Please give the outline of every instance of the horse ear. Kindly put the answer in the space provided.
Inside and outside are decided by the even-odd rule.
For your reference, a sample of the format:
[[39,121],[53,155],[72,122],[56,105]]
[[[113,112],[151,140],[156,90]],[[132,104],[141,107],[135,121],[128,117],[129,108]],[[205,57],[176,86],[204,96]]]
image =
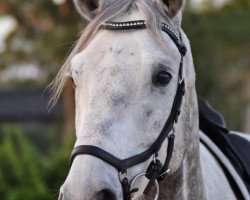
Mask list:
[[101,10],[102,6],[102,0],[73,0],[73,1],[75,5],[77,10],[81,16],[85,18],[90,19],[94,18]]
[[158,0],[162,2],[164,10],[167,12],[168,16],[172,18],[180,11],[183,6],[184,0]]

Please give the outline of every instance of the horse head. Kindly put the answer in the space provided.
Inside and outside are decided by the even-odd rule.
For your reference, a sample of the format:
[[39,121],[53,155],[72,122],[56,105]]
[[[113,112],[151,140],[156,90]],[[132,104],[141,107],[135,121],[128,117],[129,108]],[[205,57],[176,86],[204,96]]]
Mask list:
[[[115,199],[139,199],[144,198],[145,188],[151,189],[149,183],[155,185],[163,175],[168,177],[163,182],[172,180],[172,187],[178,188],[177,176],[181,176],[183,161],[188,150],[198,146],[193,144],[193,139],[198,142],[198,116],[195,87],[195,76],[190,48],[188,40],[181,28],[181,9],[183,5],[183,0],[74,0],[78,12],[90,21],[56,79],[57,93],[60,93],[63,84],[68,76],[73,79],[75,86],[76,112],[76,139],[71,168],[67,178],[61,189],[60,199],[66,200]],[[149,179],[144,177],[147,170],[152,172]],[[158,167],[157,163],[162,166],[156,175],[154,170]],[[170,142],[172,135],[175,134],[175,142]],[[148,195],[155,196],[152,188]],[[166,170],[162,171],[164,164],[167,165]]]

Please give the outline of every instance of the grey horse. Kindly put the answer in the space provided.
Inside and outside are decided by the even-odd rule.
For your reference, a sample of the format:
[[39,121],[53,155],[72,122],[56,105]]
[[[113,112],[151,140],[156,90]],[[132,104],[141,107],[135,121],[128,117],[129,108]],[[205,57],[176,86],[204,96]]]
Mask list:
[[[71,53],[53,83],[54,94],[53,101],[57,100],[67,79],[72,78],[75,85],[76,111],[76,134],[77,138],[75,146],[84,145],[94,145],[122,160],[145,151],[157,138],[170,114],[177,88],[179,68],[181,56],[176,45],[170,37],[159,28],[162,22],[171,26],[174,32],[181,34],[183,43],[187,46],[187,52],[183,59],[183,76],[186,82],[185,88],[186,92],[183,98],[179,120],[174,126],[176,136],[175,143],[167,177],[160,185],[160,192],[159,199],[179,200],[186,199],[200,200],[205,199],[228,200],[234,200],[236,197],[219,163],[200,141],[199,121],[197,99],[195,87],[195,74],[189,41],[181,28],[183,0],[74,0],[77,9],[82,16],[90,20]],[[123,199],[123,189],[120,181],[117,169],[102,160],[90,155],[80,155],[75,158],[67,178],[60,190],[59,200],[104,200]],[[147,29],[136,30],[114,31],[100,29],[107,22],[124,22],[142,20],[146,22]],[[135,183],[139,191],[135,192],[132,199],[153,199],[156,193],[153,189],[148,196],[142,194],[149,181],[143,177]],[[154,158],[152,157],[145,161],[128,169],[126,176],[130,181],[139,174],[145,172],[150,163]],[[162,70],[168,79],[168,83],[163,85],[155,84],[152,77]],[[158,152],[158,159],[164,163],[168,146],[167,139]]]

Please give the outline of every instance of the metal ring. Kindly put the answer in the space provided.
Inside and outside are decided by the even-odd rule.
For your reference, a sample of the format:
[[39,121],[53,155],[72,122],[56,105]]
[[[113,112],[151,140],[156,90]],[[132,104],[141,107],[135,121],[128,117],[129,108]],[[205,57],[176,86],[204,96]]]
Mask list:
[[124,173],[120,171],[118,175],[120,182],[123,182],[124,179],[127,178],[127,173],[126,172]]
[[[154,200],[158,200],[159,196],[159,185],[157,180],[155,180],[156,194],[154,198]],[[136,180],[140,178],[141,178],[141,177],[146,175],[146,173],[142,173],[138,175],[132,180],[131,185],[131,189],[134,189],[133,186]]]

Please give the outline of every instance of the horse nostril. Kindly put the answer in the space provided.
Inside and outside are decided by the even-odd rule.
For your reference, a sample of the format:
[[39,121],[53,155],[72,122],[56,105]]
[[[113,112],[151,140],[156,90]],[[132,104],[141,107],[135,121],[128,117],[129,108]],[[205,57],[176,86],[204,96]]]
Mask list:
[[99,200],[116,200],[115,195],[112,191],[105,189],[103,190],[99,192],[98,191],[97,198]]

